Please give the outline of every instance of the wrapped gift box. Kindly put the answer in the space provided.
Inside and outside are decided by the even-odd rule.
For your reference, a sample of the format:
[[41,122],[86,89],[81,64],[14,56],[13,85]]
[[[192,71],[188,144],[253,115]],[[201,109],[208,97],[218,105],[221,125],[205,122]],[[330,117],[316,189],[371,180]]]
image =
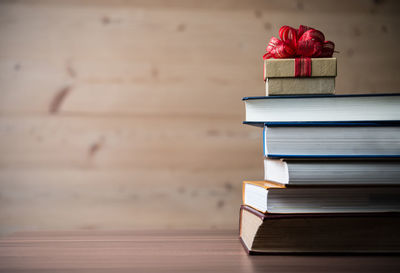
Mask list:
[[321,94],[334,94],[335,88],[335,78],[337,74],[337,65],[336,58],[312,58],[304,61],[304,59],[268,59],[264,61],[264,79],[266,83],[266,95],[288,95]]

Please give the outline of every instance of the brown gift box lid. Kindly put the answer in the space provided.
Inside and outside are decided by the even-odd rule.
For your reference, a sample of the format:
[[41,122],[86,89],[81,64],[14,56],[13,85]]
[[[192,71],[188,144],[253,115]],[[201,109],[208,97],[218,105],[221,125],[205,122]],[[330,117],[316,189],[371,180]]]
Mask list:
[[[266,78],[289,77],[295,77],[295,58],[290,59],[270,59],[264,60],[264,81]],[[337,74],[337,63],[336,58],[311,58],[311,77],[335,77]]]

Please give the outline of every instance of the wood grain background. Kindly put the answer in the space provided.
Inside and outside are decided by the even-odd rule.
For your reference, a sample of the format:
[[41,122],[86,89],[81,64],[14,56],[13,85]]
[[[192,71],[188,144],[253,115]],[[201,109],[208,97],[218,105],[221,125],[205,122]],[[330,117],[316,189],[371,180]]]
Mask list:
[[270,37],[276,35],[281,25],[308,24],[324,31],[328,39],[336,41],[338,64],[337,93],[373,93],[398,92],[400,83],[400,57],[398,51],[400,40],[400,1],[278,1],[182,0],[158,1],[66,1],[35,0],[31,1],[0,1],[0,234],[18,230],[164,228],[235,228],[237,224],[242,179],[262,179],[261,131],[241,125],[244,115],[243,96],[264,95],[261,56]]

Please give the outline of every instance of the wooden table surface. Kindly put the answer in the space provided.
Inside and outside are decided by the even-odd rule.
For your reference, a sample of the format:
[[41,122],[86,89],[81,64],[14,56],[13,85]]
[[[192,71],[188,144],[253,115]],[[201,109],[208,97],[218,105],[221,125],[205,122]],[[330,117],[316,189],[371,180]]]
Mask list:
[[114,272],[284,272],[400,272],[400,256],[308,256],[283,256],[279,255],[259,256],[248,256],[244,251],[238,239],[237,231],[68,231],[63,232],[21,232],[0,238],[0,272]]

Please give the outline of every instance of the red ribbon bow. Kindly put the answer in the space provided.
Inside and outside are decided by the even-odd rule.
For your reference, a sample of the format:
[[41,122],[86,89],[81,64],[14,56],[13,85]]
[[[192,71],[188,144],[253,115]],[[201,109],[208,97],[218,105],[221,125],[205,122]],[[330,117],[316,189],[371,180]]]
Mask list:
[[263,59],[276,58],[296,58],[301,57],[305,58],[328,57],[332,57],[335,45],[330,41],[325,41],[325,35],[320,31],[306,26],[300,25],[299,30],[288,26],[282,26],[279,31],[280,40],[275,37],[272,37],[266,49],[267,53],[263,57]]

